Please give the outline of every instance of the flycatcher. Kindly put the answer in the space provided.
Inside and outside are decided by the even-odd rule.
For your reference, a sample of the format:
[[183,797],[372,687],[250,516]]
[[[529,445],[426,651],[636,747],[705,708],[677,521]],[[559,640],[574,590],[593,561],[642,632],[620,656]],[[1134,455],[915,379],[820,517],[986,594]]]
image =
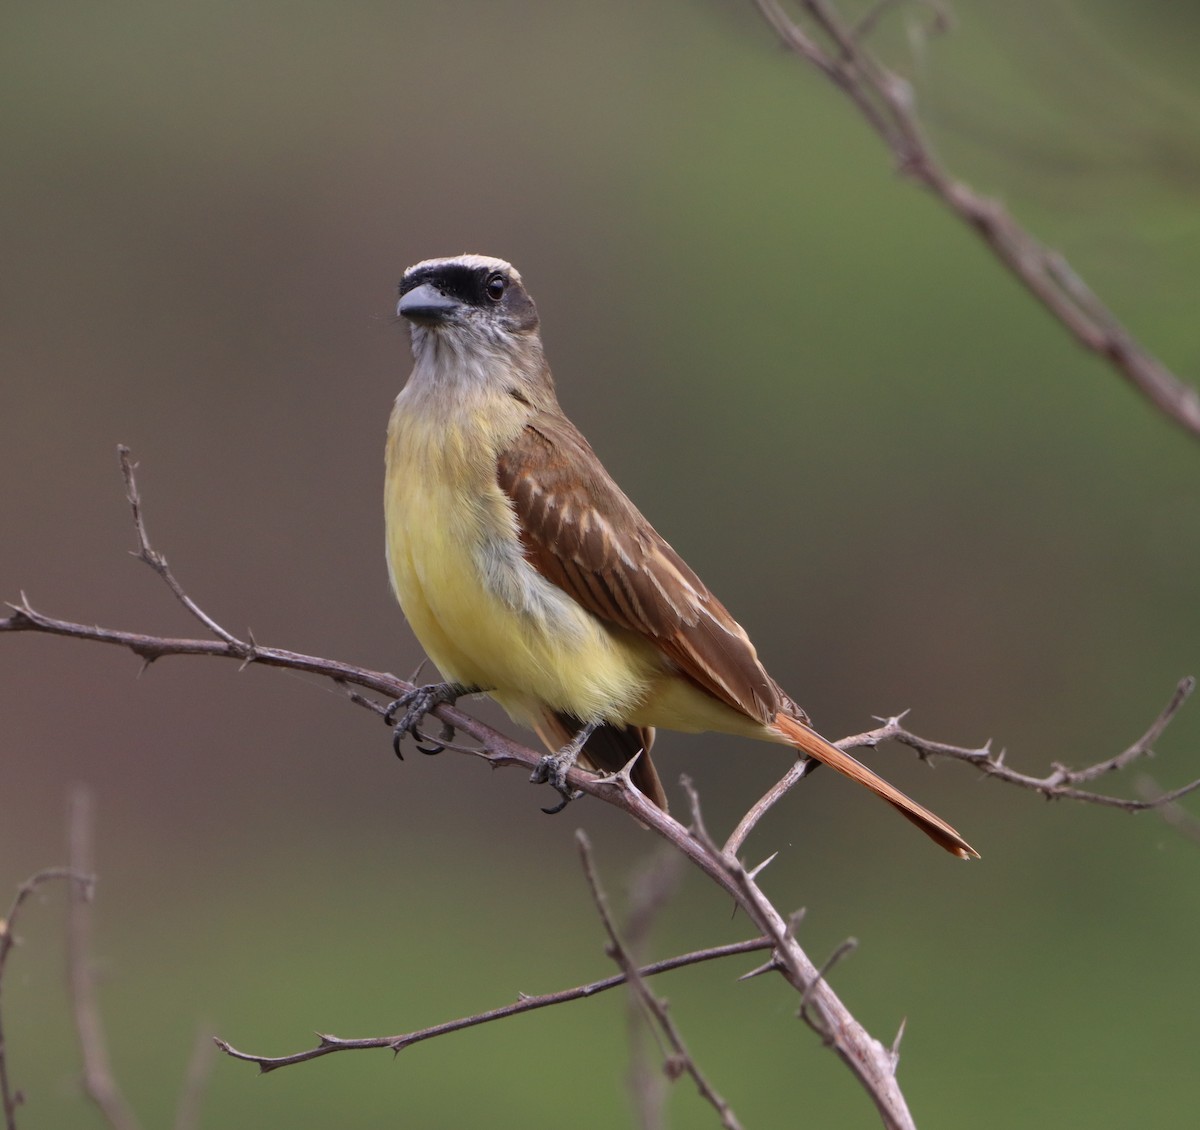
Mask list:
[[408,269],[400,285],[399,315],[410,321],[415,366],[392,411],[387,436],[385,505],[389,572],[397,597],[421,645],[450,682],[419,688],[392,707],[405,710],[396,738],[412,730],[434,704],[485,691],[517,721],[533,727],[553,754],[544,758],[532,779],[551,783],[562,796],[557,812],[572,798],[566,775],[577,759],[595,771],[617,771],[636,757],[630,779],[664,810],[666,798],[649,754],[655,727],[691,732],[712,730],[786,745],[839,771],[886,800],[942,847],[963,859],[978,856],[956,830],[811,729],[807,715],[765,671],[746,632],[623,493],[558,404],[539,333],[539,316],[517,270],[498,258],[466,255],[423,261]]

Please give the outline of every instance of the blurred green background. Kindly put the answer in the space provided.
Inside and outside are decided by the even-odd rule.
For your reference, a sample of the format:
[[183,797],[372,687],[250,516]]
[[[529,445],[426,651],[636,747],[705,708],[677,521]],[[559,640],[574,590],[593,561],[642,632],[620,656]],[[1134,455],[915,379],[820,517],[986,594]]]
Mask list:
[[[62,617],[176,635],[199,630],[138,562],[114,451],[124,441],[139,461],[150,532],[194,597],[224,625],[268,643],[408,673],[420,656],[387,589],[380,508],[383,425],[409,365],[407,334],[393,319],[395,281],[411,261],[469,249],[512,259],[537,298],[563,401],[621,483],[748,628],[772,671],[832,737],[909,706],[918,732],[969,745],[991,737],[1030,773],[1111,756],[1141,734],[1183,674],[1200,672],[1200,448],[1073,343],[948,215],[893,173],[886,154],[833,89],[781,51],[748,2],[234,4],[65,1],[7,6],[0,39],[1,594]],[[547,820],[543,791],[454,755],[394,761],[382,725],[317,681],[205,660],[167,659],[139,676],[135,657],[97,646],[23,634],[0,639],[0,891],[63,857],[65,793],[78,780],[95,790],[99,821],[96,961],[117,1074],[146,1126],[168,1124],[197,1026],[269,1055],[308,1047],[314,1028],[349,1037],[400,1032],[609,973],[572,837],[586,826],[615,900],[656,842],[593,801]],[[1156,818],[1044,801],[891,747],[870,760],[960,828],[984,857],[960,867],[868,795],[822,772],[782,804],[748,846],[753,859],[780,851],[764,882],[782,909],[808,906],[801,938],[818,961],[851,933],[862,943],[833,980],[859,1018],[884,1040],[908,1017],[900,1077],[921,1128],[1196,1125],[1200,849]],[[1200,378],[1200,13],[1192,4],[968,2],[949,37],[923,43],[919,6],[889,15],[878,45],[909,76],[942,154],[1069,258],[1137,336],[1185,377]],[[330,1058],[259,1079],[249,1065],[213,1064],[204,1127],[606,1127],[628,1125],[624,1002],[614,994],[410,1048]],[[873,1109],[842,1066],[794,1018],[795,996],[770,978],[735,984],[751,958],[676,973],[658,983],[698,1059],[749,1127],[877,1125]],[[29,1096],[22,1127],[100,1126],[81,1094],[63,978],[61,889],[29,906],[4,993],[11,1073]],[[666,781],[693,775],[712,827],[723,830],[788,764],[783,752],[735,740],[663,735],[658,760]],[[749,935],[701,879],[688,876],[654,936],[654,957]],[[1168,786],[1200,773],[1200,705],[1190,705],[1161,740],[1154,774]],[[674,1126],[715,1125],[685,1080],[669,1098]]]

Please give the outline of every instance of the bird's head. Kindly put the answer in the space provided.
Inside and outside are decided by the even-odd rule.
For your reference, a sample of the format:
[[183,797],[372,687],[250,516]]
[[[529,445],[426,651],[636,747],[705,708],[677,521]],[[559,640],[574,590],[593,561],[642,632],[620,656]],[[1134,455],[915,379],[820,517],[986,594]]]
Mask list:
[[458,348],[454,351],[491,350],[520,347],[523,340],[535,335],[539,325],[536,307],[526,291],[519,272],[505,260],[474,254],[466,254],[454,257],[425,260],[407,269],[400,284],[397,314],[410,321],[415,352],[419,353],[431,337]]

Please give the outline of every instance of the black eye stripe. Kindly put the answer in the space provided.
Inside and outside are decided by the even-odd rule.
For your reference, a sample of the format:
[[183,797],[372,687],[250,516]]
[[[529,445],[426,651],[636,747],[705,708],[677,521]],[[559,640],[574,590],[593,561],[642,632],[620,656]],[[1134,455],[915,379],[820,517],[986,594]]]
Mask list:
[[501,301],[513,284],[506,272],[489,268],[481,268],[459,263],[445,263],[411,272],[404,277],[399,287],[401,295],[423,284],[430,284],[443,293],[471,306],[490,306]]

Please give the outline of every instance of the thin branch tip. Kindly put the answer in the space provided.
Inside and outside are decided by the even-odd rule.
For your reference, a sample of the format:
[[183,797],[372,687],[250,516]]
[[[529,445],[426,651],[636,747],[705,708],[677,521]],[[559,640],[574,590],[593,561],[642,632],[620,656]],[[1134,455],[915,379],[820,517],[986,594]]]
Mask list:
[[[997,259],[1083,348],[1101,358],[1163,415],[1195,437],[1200,437],[1200,394],[1136,341],[1057,250],[1047,246],[1017,222],[998,200],[985,196],[954,175],[936,155],[917,110],[913,83],[881,62],[866,46],[867,35],[893,1],[880,0],[854,25],[845,25],[839,13],[823,0],[797,0],[797,18],[791,19],[775,0],[753,0],[764,18],[785,46],[837,86],[888,150],[896,167],[935,198],[964,225],[975,232]],[[934,31],[947,29],[952,21],[940,6],[935,5]],[[811,23],[814,34],[810,34],[801,21]]]

